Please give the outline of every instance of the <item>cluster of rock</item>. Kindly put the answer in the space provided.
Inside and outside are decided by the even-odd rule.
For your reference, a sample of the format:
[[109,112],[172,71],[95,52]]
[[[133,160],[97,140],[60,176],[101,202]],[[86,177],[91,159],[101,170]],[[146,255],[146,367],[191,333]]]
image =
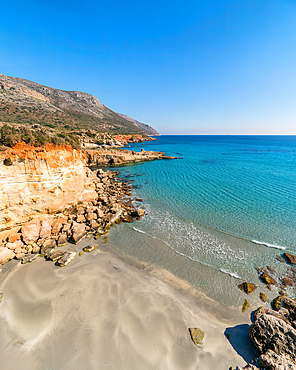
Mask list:
[[133,143],[141,143],[145,141],[157,140],[148,136],[144,136],[140,134],[126,134],[116,135],[109,133],[99,133],[94,130],[88,130],[84,132],[81,130],[79,137],[79,141],[82,149],[102,149],[119,148],[127,145]]
[[141,152],[119,149],[110,149],[92,150],[88,150],[84,152],[88,155],[88,163],[90,166],[103,165],[119,165],[139,162],[155,160],[162,159],[176,159],[176,157],[166,156],[163,152],[145,151],[142,147]]
[[[293,287],[296,283],[296,269],[292,266],[296,264],[296,256],[289,253],[285,253],[281,256],[276,256],[277,260],[287,264],[286,276],[278,276],[275,270],[270,266],[263,268],[258,268],[259,278],[270,291],[272,287],[279,288],[279,296],[272,300],[271,305],[272,308],[264,307],[260,307],[253,313],[252,318],[253,322],[249,327],[249,335],[258,351],[262,354],[252,361],[243,368],[239,367],[229,369],[236,370],[296,370],[296,300],[289,297],[285,292],[288,287]],[[253,283],[244,282],[237,286],[247,294],[251,294],[257,289],[257,285]],[[267,302],[267,295],[260,291],[260,298],[263,302]],[[249,303],[246,299],[243,305],[243,311],[249,307]]]
[[57,262],[60,266],[64,266],[70,262],[75,256],[75,252],[58,250],[56,248],[64,245],[70,242],[77,244],[87,233],[92,233],[97,237],[105,233],[113,223],[123,221],[130,222],[143,216],[145,211],[134,206],[131,194],[131,185],[117,178],[118,172],[106,171],[99,169],[90,173],[92,181],[92,189],[89,189],[91,199],[82,201],[67,207],[61,212],[53,215],[45,214],[32,216],[31,220],[23,225],[17,232],[10,233],[0,248],[0,264],[5,263],[13,258],[20,260],[24,263],[32,261],[40,254],[46,258]]
[[[296,370],[296,301],[285,295],[280,295],[272,301],[272,308],[261,307],[256,310],[253,316],[254,321],[249,327],[249,334],[255,346],[261,354],[258,358],[252,361],[247,365],[242,369],[254,370]],[[242,370],[241,367],[236,367],[235,370]]]

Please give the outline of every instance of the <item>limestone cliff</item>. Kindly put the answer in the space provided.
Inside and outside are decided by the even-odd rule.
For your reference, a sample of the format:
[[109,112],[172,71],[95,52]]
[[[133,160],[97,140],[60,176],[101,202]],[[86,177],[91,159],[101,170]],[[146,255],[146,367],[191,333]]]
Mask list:
[[88,176],[90,171],[86,166],[87,157],[84,153],[69,146],[57,147],[52,145],[48,145],[43,148],[39,147],[32,147],[25,144],[21,143],[12,148],[0,153],[0,231],[19,225],[27,221],[31,215],[42,213],[54,213],[64,209],[66,205],[82,200],[96,196],[91,182]]

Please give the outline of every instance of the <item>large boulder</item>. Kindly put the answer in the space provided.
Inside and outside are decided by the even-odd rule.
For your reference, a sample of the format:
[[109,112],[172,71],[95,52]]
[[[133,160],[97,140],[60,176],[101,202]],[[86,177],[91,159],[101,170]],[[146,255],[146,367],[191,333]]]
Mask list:
[[37,241],[38,237],[39,239],[40,227],[40,219],[34,219],[23,226],[21,230],[22,236],[23,241],[28,245],[30,245]]
[[290,264],[296,264],[296,256],[292,254],[288,253],[284,253],[285,256]]
[[291,357],[294,362],[296,358],[296,330],[290,325],[284,321],[272,315],[263,314],[251,325],[249,327],[249,334],[253,342],[258,350],[263,353],[270,349],[277,354],[285,354]]
[[267,352],[263,354],[262,354],[256,359],[242,368],[237,366],[234,370],[264,370],[262,369],[271,370],[296,370],[296,364],[292,361],[290,357],[284,354],[279,355],[274,352],[271,350],[267,350]]
[[242,284],[238,285],[238,288],[245,292],[246,294],[250,294],[251,293],[258,288],[257,287],[255,284],[247,282],[243,282]]
[[53,219],[52,215],[41,220],[40,231],[39,236],[41,239],[45,239],[51,236],[51,231],[53,220]]
[[80,224],[74,221],[73,220],[72,229],[72,241],[76,244],[81,240],[86,233],[86,225],[84,224]]
[[63,225],[67,223],[67,217],[65,216],[60,216],[55,219],[54,220],[51,227],[52,228],[51,233],[54,235],[58,233],[61,229]]
[[15,255],[14,251],[5,247],[0,247],[0,263],[1,265],[4,264],[15,257]]

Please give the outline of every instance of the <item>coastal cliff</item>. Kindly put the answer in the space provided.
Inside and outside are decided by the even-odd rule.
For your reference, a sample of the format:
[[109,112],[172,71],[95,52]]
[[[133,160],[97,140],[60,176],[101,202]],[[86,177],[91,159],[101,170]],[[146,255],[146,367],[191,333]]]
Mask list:
[[93,189],[88,177],[88,170],[85,165],[87,162],[87,157],[84,153],[69,146],[56,147],[52,145],[48,145],[43,148],[35,148],[20,142],[14,148],[8,149],[0,153],[0,231],[8,229],[16,225],[19,225],[27,221],[31,215],[41,213],[54,213],[62,210],[67,205],[93,196]]
[[42,147],[34,147],[20,142],[12,148],[5,148],[0,153],[0,265],[13,258],[22,259],[23,263],[31,261],[40,253],[48,259],[56,260],[67,253],[67,260],[75,257],[65,251],[56,251],[55,247],[64,245],[69,241],[76,243],[88,232],[95,234],[99,237],[115,222],[129,222],[144,215],[145,211],[132,205],[131,185],[121,179],[115,179],[118,172],[106,171],[100,169],[92,170],[87,166],[98,165],[127,164],[133,162],[172,158],[166,156],[161,152],[134,152],[115,149],[105,150],[81,151],[68,146],[56,146],[49,144]]

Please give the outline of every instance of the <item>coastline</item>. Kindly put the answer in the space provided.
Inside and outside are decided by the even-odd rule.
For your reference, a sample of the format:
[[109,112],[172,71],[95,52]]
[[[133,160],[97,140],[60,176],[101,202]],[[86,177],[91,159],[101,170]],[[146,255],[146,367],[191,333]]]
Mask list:
[[[23,369],[57,369],[106,368],[137,369],[140,363],[142,369],[195,369],[200,367],[211,370],[217,367],[226,369],[235,364],[243,366],[246,362],[255,357],[252,344],[247,333],[246,317],[236,310],[223,307],[195,291],[189,291],[186,283],[179,280],[164,270],[154,270],[140,263],[133,264],[117,254],[111,246],[92,238],[85,238],[77,245],[71,245],[72,250],[77,252],[87,245],[100,244],[96,250],[78,257],[66,268],[59,268],[40,258],[29,265],[22,265],[16,261],[3,267],[0,290],[4,293],[1,305],[1,328],[0,341],[3,351],[3,368],[15,369],[22,364]],[[199,348],[193,344],[188,331],[188,327],[197,327],[205,331],[204,344]],[[225,336],[226,330],[231,339],[227,340]]]
[[[199,292],[186,282],[164,269],[132,259],[107,243],[108,237],[103,235],[104,229],[90,235],[91,227],[87,226],[76,240],[77,244],[66,244],[61,248],[75,257],[68,266],[62,268],[49,261],[56,245],[44,246],[50,240],[58,244],[59,234],[46,234],[43,238],[34,240],[33,245],[41,253],[34,261],[23,265],[20,260],[33,251],[23,248],[17,257],[2,266],[0,278],[1,305],[0,320],[1,330],[0,341],[3,352],[2,366],[6,369],[79,369],[106,368],[137,369],[140,363],[142,369],[195,369],[200,366],[210,370],[219,365],[226,369],[233,364],[243,365],[255,356],[252,344],[247,334],[247,316],[241,314],[240,310],[224,307]],[[71,239],[73,224],[86,222],[82,214],[90,213],[89,207],[94,202],[96,189],[103,204],[107,202],[100,186],[93,186],[92,176],[87,175],[88,192],[92,189],[92,198],[73,213],[66,210],[68,220],[60,230]],[[122,204],[127,213],[124,217],[129,222],[140,216],[130,202],[133,198],[130,193],[130,185],[123,182],[122,195],[128,203]],[[40,216],[32,218],[28,224],[37,226],[38,234],[52,226],[53,216]],[[197,346],[191,341],[189,327],[197,327],[206,333],[202,346]],[[108,182],[113,176],[110,171],[97,170],[95,184]],[[12,227],[15,243],[26,240],[23,228],[17,231]],[[104,218],[104,228],[108,229],[115,221]],[[97,245],[91,253],[83,252],[83,247]],[[231,341],[225,337],[227,330],[233,331]],[[63,228],[70,223],[72,227],[66,232]],[[147,160],[147,155],[142,152],[140,159]],[[158,153],[149,159],[160,159]],[[94,224],[95,220],[90,218],[87,222]],[[161,158],[167,158],[161,152]],[[96,212],[92,207],[92,215]]]

